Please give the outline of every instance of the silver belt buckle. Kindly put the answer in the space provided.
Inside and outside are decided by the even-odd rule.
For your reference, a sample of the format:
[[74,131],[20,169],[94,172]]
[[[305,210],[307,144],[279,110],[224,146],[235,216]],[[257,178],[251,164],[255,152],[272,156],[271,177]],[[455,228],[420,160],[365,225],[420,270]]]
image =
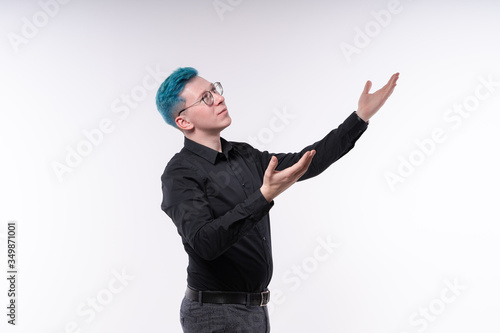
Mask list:
[[269,301],[269,296],[268,296],[266,304],[264,304],[264,302],[265,296],[263,295],[268,295],[270,294],[269,290],[268,290],[261,292],[261,299],[260,306],[263,307],[261,306],[266,306]]

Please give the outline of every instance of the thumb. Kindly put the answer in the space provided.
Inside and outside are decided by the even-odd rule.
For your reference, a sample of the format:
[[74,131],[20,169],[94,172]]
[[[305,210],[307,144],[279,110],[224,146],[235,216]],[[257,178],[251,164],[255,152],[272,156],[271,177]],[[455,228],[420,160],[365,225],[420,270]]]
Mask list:
[[365,85],[363,92],[363,94],[368,94],[372,86],[372,82],[369,80],[368,80]]
[[265,173],[268,175],[272,174],[272,172],[274,172],[278,162],[277,158],[274,156],[272,156]]

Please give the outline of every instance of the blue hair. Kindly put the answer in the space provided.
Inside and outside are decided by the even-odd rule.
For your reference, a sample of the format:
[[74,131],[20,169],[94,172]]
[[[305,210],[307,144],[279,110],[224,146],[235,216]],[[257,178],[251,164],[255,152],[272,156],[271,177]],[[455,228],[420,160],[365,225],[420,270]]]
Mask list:
[[174,114],[185,102],[184,98],[180,97],[179,95],[187,82],[198,74],[197,70],[191,67],[183,67],[176,70],[162,83],[157,92],[156,97],[156,104],[158,110],[167,124],[177,127],[175,123]]

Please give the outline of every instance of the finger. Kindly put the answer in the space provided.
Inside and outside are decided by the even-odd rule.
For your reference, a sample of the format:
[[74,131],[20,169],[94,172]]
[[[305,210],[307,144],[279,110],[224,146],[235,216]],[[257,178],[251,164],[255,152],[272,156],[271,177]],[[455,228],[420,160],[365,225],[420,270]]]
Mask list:
[[399,73],[394,73],[396,74],[393,74],[387,82],[382,88],[382,89],[386,89],[391,86],[397,81]]
[[392,86],[394,79],[394,75],[392,75],[385,85],[381,88],[379,90],[385,93],[386,93],[391,86]]
[[305,167],[304,166],[309,164],[312,159],[313,155],[314,157],[315,150],[310,150],[312,151],[307,151],[296,164],[297,165],[301,168]]
[[307,160],[308,164],[309,163],[311,162],[313,158],[316,153],[316,150],[312,150],[308,152],[309,154]]
[[372,82],[369,80],[368,80],[365,85],[363,92],[363,94],[368,94],[372,86]]
[[305,173],[309,167],[312,162],[312,160],[316,152],[317,151],[313,150],[309,152],[309,154],[306,159],[304,164],[301,169],[300,174],[301,175]]
[[392,75],[388,83],[391,86],[395,86],[397,81],[399,77],[399,73],[396,73]]
[[397,73],[393,75],[388,83],[388,87],[385,96],[387,98],[391,95],[394,90],[396,86],[396,83],[399,77],[399,73]]
[[276,167],[278,162],[277,158],[274,156],[272,156],[267,168],[265,172],[266,177],[267,176],[271,176],[275,170]]
[[286,170],[288,174],[295,175],[299,175],[305,173],[307,170],[312,161],[312,159],[315,154],[315,150],[305,152],[299,161],[290,167],[284,170],[285,172]]
[[396,85],[396,82],[398,78],[399,74],[400,73],[395,73],[397,74],[393,74],[387,83],[379,90],[382,96],[382,99],[384,103],[392,93]]
[[306,160],[305,167],[304,171],[306,171],[309,167],[312,162],[313,157],[315,156],[316,152],[315,150],[311,150],[309,153],[309,155],[307,159]]
[[295,179],[297,180],[299,179],[306,173],[310,166],[312,162],[312,160],[315,154],[315,151],[311,151],[305,161],[304,165],[299,169],[295,175]]

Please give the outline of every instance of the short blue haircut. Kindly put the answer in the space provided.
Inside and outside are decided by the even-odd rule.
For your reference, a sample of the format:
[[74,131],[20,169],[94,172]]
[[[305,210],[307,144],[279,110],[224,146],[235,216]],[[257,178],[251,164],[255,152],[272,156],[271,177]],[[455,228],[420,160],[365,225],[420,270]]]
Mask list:
[[156,104],[158,110],[167,124],[171,125],[177,128],[175,121],[174,114],[185,103],[185,99],[179,96],[179,95],[185,86],[187,82],[198,74],[197,70],[191,67],[183,67],[176,70],[162,83],[157,92],[156,97]]

